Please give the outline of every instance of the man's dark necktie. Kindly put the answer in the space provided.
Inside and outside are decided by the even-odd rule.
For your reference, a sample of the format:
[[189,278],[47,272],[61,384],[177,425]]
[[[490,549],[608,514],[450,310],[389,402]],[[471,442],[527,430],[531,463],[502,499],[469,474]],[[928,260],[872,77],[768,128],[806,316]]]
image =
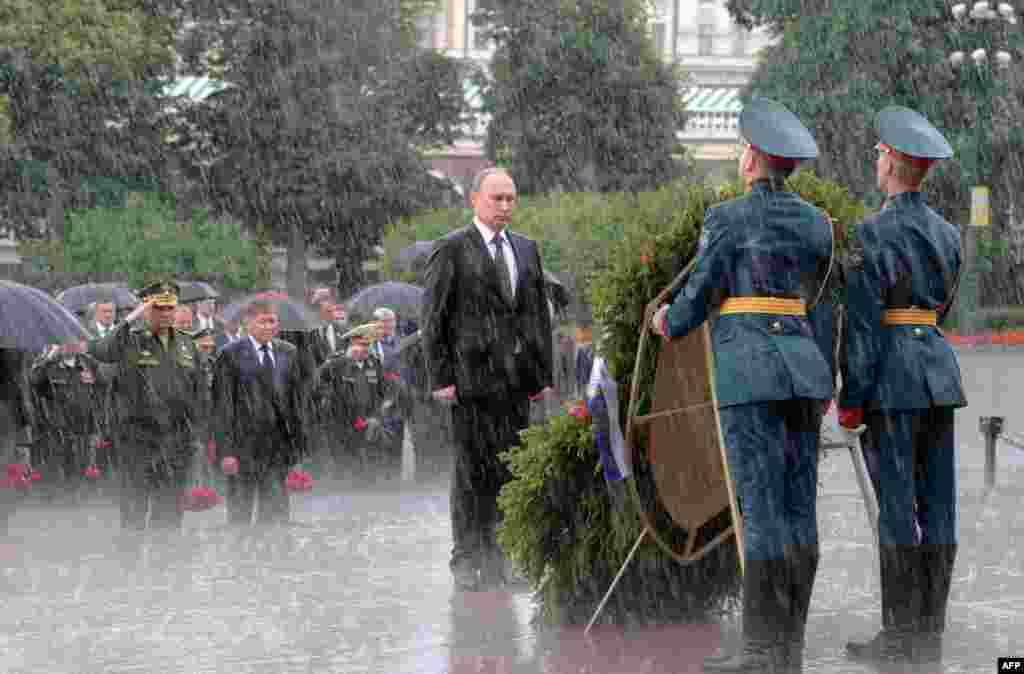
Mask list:
[[261,372],[266,379],[268,383],[273,383],[273,377],[274,367],[269,344],[265,344],[261,348],[262,353]]
[[510,304],[514,303],[514,293],[511,278],[511,271],[507,263],[503,250],[504,238],[498,234],[493,240],[496,251],[495,260],[502,291],[506,298]]

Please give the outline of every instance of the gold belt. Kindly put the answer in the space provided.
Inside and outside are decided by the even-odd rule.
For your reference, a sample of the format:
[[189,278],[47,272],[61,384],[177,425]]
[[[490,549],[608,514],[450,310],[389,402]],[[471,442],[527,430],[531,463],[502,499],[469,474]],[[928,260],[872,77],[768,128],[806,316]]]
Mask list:
[[763,314],[806,317],[806,304],[803,300],[771,297],[733,297],[727,299],[720,308],[720,315],[739,314]]
[[917,326],[937,326],[937,312],[933,310],[908,308],[902,309],[888,309],[883,312],[883,325],[890,326],[904,325]]

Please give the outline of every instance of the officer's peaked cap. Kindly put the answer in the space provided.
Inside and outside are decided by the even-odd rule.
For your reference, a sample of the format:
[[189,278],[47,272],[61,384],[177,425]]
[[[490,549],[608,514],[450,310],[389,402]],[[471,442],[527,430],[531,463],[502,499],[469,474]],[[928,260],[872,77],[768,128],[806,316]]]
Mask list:
[[784,159],[799,161],[815,159],[819,155],[818,147],[810,132],[797,117],[794,113],[778,102],[766,98],[756,97],[742,109],[739,119],[739,131],[743,138],[750,144],[765,154]]
[[880,142],[898,152],[913,158],[927,160],[947,159],[953,156],[953,149],[944,136],[921,114],[911,109],[900,106],[890,106],[878,113],[877,122]]

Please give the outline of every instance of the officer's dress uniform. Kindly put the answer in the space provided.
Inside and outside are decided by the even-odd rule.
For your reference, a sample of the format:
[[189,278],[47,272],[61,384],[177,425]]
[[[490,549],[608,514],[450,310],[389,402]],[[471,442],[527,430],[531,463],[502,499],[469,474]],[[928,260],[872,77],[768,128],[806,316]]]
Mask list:
[[[388,454],[390,443],[382,434],[383,428],[384,403],[393,397],[394,385],[385,378],[385,372],[379,360],[373,353],[369,353],[365,360],[359,361],[342,354],[329,358],[318,370],[313,384],[320,418],[327,425],[329,434],[337,444],[333,447],[336,476],[355,471],[366,474],[383,467],[393,468],[393,462]],[[363,428],[360,420],[369,424]],[[377,420],[379,428],[371,421]]]
[[56,487],[54,479],[57,470],[63,471],[64,484],[74,499],[78,496],[86,468],[91,465],[93,457],[91,442],[101,411],[98,407],[102,400],[97,393],[97,364],[92,358],[82,355],[58,355],[38,358],[30,371],[29,380],[40,404],[44,406],[47,423],[47,441],[45,445],[51,452],[50,456],[37,456],[32,460],[46,465],[47,483]]
[[[209,405],[209,398],[199,365],[199,354],[188,333],[172,328],[161,336],[154,335],[147,324],[137,327],[123,323],[105,337],[90,341],[88,353],[100,362],[121,364],[121,369],[115,387],[114,411],[121,478],[121,524],[124,529],[144,529],[147,525],[160,528],[179,528],[184,515],[179,506],[179,492],[187,483],[189,462],[192,456],[192,433],[201,409]],[[172,307],[177,301],[177,284],[158,284],[139,292],[142,299],[157,295],[156,303]]]
[[[735,657],[713,658],[705,663],[705,671],[761,672],[801,671],[805,621],[819,555],[816,515],[816,493],[822,404],[834,395],[832,369],[813,331],[815,304],[830,270],[833,245],[831,224],[824,212],[766,181],[756,181],[747,195],[714,207],[707,212],[694,268],[684,287],[674,297],[665,322],[665,335],[680,338],[704,323],[715,308],[720,311],[711,328],[720,421],[743,520],[745,564],[743,595],[744,650]],[[766,154],[789,160],[810,159],[817,155],[816,143],[796,117],[778,103],[757,98],[742,112],[740,124],[742,136]]]
[[[956,355],[938,327],[953,301],[962,262],[959,230],[927,206],[920,192],[910,191],[891,196],[883,210],[860,225],[849,275],[844,384],[839,401],[841,412],[863,410],[869,439],[879,453],[879,534],[883,629],[872,642],[847,644],[848,653],[855,658],[935,661],[941,658],[941,640],[957,543],[957,496],[954,410],[967,405]],[[932,160],[953,156],[949,144],[924,118],[907,108],[892,107],[879,114],[880,139],[885,146],[913,158]],[[920,538],[915,528],[915,506]]]

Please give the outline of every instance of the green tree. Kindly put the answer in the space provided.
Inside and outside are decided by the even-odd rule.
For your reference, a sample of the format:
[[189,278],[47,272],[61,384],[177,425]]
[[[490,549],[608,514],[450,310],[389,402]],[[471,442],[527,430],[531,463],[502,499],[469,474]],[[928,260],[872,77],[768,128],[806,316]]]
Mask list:
[[[362,261],[369,256],[387,222],[443,202],[442,188],[414,147],[453,142],[465,111],[461,71],[456,63],[435,52],[416,47],[413,26],[417,13],[437,7],[434,0],[362,0],[343,2],[213,0],[205,3],[180,3],[196,22],[195,33],[182,41],[181,54],[190,67],[201,68],[210,49],[222,52],[224,79],[237,86],[185,114],[187,124],[211,136],[208,144],[192,146],[193,135],[182,129],[182,148],[188,164],[198,168],[209,203],[250,223],[265,223],[273,229],[275,241],[289,246],[289,289],[302,291],[306,245],[316,246],[336,256],[342,291],[354,289],[363,283]],[[231,22],[218,21],[221,16],[234,16]]]
[[522,192],[571,191],[641,191],[657,187],[682,174],[685,165],[671,157],[686,118],[680,96],[681,72],[659,59],[648,33],[649,18],[645,3],[638,0],[589,0],[555,3],[545,0],[495,0],[473,16],[473,21],[497,47],[489,78],[480,78],[486,109],[494,115],[487,136],[487,156],[512,168]]
[[126,274],[134,288],[160,278],[181,277],[211,279],[230,289],[251,289],[270,280],[261,277],[264,267],[258,242],[244,239],[239,223],[214,220],[204,211],[196,211],[191,219],[179,222],[173,197],[169,195],[149,195],[140,205],[129,207],[99,208],[72,211],[69,215],[69,230],[63,263],[64,271],[74,273],[117,272]]
[[[1024,132],[1017,121],[1024,112],[1024,81],[1019,74],[1024,38],[1019,30],[1001,21],[960,22],[953,18],[951,4],[940,0],[834,1],[811,4],[797,0],[729,0],[729,10],[742,25],[767,27],[779,40],[767,49],[745,95],[762,95],[780,101],[795,112],[813,132],[823,152],[815,167],[823,177],[846,184],[854,194],[877,206],[881,199],[875,184],[875,114],[887,105],[903,105],[920,111],[945,133],[957,152],[954,161],[940,163],[926,185],[929,202],[953,222],[966,223],[972,185],[991,185],[993,222],[997,238],[1006,240],[1009,210],[1020,212],[1024,204],[1014,201],[1024,176]],[[1024,277],[1010,258],[995,261],[994,273],[982,277],[981,292],[987,304],[1024,303]],[[1011,52],[1015,65],[1000,71],[994,63],[975,68],[970,55],[978,47],[987,50],[990,60],[998,49]],[[966,51],[966,66],[953,68],[947,56],[954,51]]]
[[115,184],[124,179],[138,183],[141,176],[153,176],[151,186],[161,182],[164,158],[157,126],[160,104],[153,96],[156,78],[171,73],[175,21],[148,13],[141,0],[8,0],[0,4],[0,126],[6,130],[0,150],[0,219],[20,237],[39,236],[45,221],[50,234],[63,238],[65,208],[81,208],[122,194],[138,186]]

